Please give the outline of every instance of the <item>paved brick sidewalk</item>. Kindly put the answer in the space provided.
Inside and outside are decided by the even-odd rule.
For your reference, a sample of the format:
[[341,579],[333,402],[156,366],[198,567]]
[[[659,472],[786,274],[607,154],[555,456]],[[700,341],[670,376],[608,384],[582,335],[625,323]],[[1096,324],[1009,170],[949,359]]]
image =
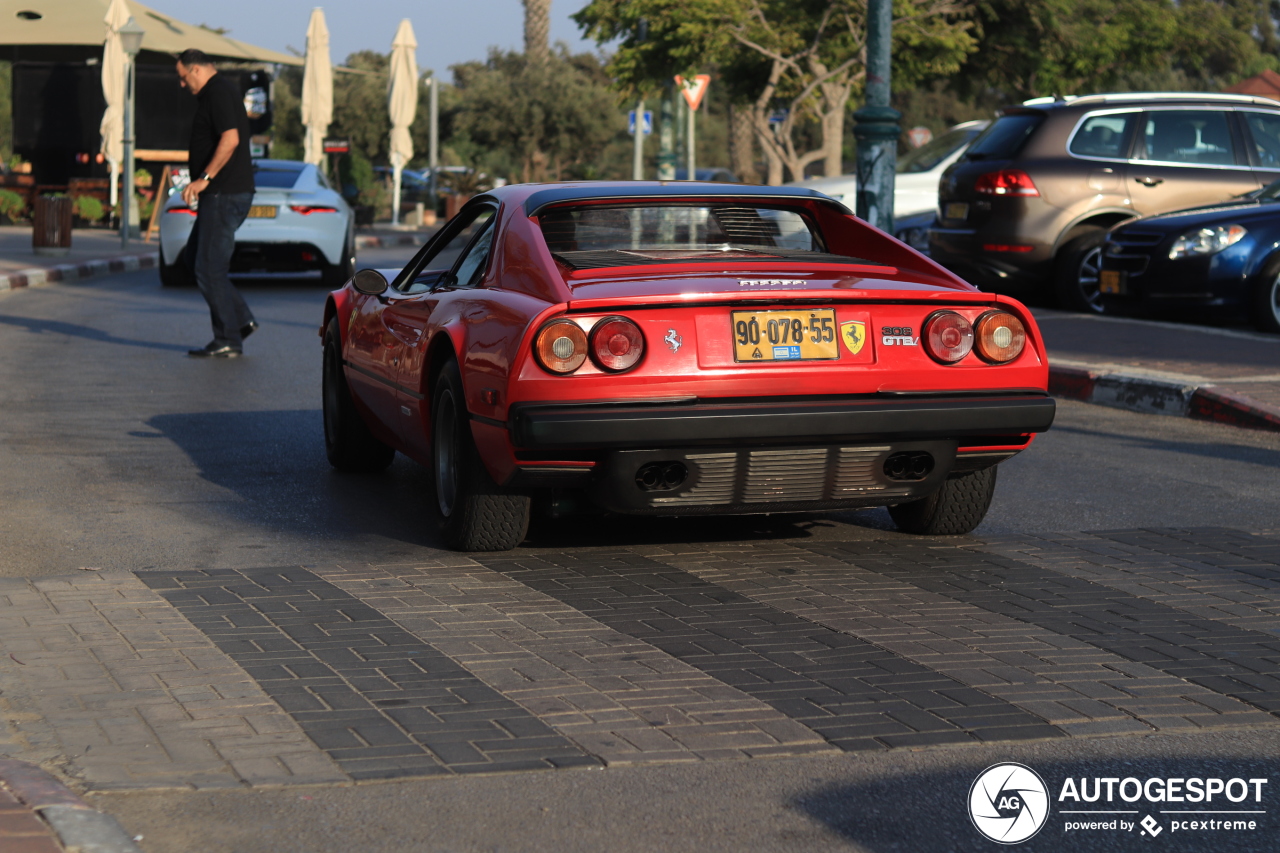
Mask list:
[[269,786],[516,771],[584,772],[619,764],[715,761],[989,742],[1263,727],[1280,732],[1280,540],[1229,530],[1138,530],[944,541],[896,536],[855,542],[770,542],[559,550],[539,548],[397,565],[79,573],[73,576],[0,582],[1,753],[52,768],[85,790]]
[[1035,313],[1046,341],[1051,366],[1051,389],[1056,395],[1145,412],[1195,417],[1255,428],[1280,431],[1280,336],[1230,329],[1119,318],[1106,318],[1039,309]]

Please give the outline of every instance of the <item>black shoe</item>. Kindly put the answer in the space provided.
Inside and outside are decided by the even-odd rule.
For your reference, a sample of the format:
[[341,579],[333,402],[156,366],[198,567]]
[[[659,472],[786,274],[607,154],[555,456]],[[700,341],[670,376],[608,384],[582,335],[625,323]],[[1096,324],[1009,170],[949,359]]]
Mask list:
[[260,327],[259,323],[255,320],[250,320],[249,322],[242,326],[239,330],[242,340],[246,338],[259,329]]
[[242,356],[242,348],[229,345],[219,345],[215,342],[211,342],[204,347],[187,351],[190,357],[205,358],[235,358]]

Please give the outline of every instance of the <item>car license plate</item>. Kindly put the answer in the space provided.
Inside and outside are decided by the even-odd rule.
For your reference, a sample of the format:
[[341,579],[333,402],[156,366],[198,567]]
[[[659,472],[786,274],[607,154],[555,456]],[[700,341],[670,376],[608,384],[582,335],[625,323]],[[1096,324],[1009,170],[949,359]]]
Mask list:
[[944,218],[949,219],[966,220],[969,212],[969,203],[948,203],[945,208],[944,213]]
[[1103,294],[1118,295],[1124,295],[1127,291],[1127,276],[1124,271],[1108,270],[1104,270],[1100,272],[1099,285],[1099,292]]
[[255,205],[250,207],[248,214],[248,218],[276,218],[278,208],[273,205]]
[[731,324],[734,338],[734,356],[736,362],[760,362],[830,360],[839,358],[835,310],[830,308],[787,311],[744,311],[732,312]]

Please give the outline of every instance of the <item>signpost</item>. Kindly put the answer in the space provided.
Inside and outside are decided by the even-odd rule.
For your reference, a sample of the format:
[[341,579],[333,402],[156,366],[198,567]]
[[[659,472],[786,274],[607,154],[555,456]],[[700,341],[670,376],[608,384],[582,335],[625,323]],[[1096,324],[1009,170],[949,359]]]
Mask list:
[[679,75],[675,77],[676,84],[681,87],[681,91],[688,106],[687,161],[687,180],[696,180],[695,129],[695,115],[706,93],[710,80],[710,75],[700,74],[691,79],[686,79]]
[[854,131],[857,142],[857,187],[856,213],[859,217],[885,232],[892,233],[897,144],[901,114],[890,106],[890,66],[892,15],[892,0],[867,0],[866,105],[854,113],[856,124]]

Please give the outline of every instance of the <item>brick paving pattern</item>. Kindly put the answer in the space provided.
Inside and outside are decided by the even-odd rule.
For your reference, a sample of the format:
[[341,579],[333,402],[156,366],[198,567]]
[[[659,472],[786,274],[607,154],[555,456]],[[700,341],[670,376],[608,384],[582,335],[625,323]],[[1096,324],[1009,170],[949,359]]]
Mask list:
[[408,633],[374,609],[303,568],[143,573],[140,578],[177,608],[235,661],[354,779],[594,765],[599,762],[442,653]]
[[562,601],[607,626],[644,641],[771,706],[816,731],[838,748],[856,750],[985,740],[1049,738],[1065,735],[1037,716],[878,647],[700,580],[688,573],[626,551],[535,557],[479,556],[478,561]]
[[1280,726],[1280,540],[1236,530],[1148,530],[944,539],[886,536],[851,543],[798,539],[741,543],[640,545],[609,549],[528,549],[399,565],[88,573],[36,580],[0,580],[1,753],[55,768],[87,789],[298,784],[459,773],[799,755],[996,740],[1141,733],[1157,730]]

